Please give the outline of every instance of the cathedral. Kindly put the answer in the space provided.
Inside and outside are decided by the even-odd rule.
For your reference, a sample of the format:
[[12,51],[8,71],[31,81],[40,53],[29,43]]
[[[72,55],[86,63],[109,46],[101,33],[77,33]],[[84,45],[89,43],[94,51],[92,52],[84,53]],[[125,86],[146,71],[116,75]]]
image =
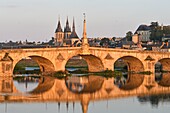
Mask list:
[[64,29],[64,33],[62,28],[61,26],[60,19],[59,19],[57,27],[55,31],[55,37],[54,35],[55,39],[55,42],[56,46],[79,46],[75,43],[79,43],[80,41],[80,40],[75,30],[75,23],[73,18],[73,22],[72,31],[69,25],[69,22],[67,17],[66,24],[66,25]]

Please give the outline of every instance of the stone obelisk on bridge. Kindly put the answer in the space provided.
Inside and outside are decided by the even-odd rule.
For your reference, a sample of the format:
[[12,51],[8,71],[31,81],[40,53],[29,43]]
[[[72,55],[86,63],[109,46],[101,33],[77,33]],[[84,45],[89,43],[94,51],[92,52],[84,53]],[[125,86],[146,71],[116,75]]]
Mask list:
[[84,12],[83,16],[84,14],[83,28],[83,32],[82,43],[82,47],[81,45],[82,49],[82,54],[85,55],[90,54],[89,49],[89,45],[87,37],[86,28],[86,16]]

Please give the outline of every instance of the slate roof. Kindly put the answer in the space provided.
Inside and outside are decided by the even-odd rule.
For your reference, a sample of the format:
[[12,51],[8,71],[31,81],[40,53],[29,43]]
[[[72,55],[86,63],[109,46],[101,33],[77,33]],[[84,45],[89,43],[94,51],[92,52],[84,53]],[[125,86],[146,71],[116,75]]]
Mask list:
[[68,19],[67,18],[66,24],[66,28],[65,26],[64,32],[71,32],[71,28],[70,30]]
[[75,38],[79,39],[79,38],[76,32],[74,31],[73,31],[70,36],[70,38]]
[[138,31],[148,31],[152,29],[148,26],[146,25],[140,25],[137,30]]
[[72,27],[73,30],[70,36],[70,38],[75,38],[79,39],[79,38],[75,30],[75,23],[73,18],[73,29]]
[[58,21],[58,25],[56,30],[55,33],[59,32],[63,32],[61,26],[60,21]]

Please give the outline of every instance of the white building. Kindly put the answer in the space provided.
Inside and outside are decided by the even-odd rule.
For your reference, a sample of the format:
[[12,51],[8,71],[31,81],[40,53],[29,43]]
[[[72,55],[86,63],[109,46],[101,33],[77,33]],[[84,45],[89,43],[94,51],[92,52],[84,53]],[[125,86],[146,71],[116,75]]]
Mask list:
[[141,36],[141,40],[142,42],[146,42],[150,41],[151,30],[149,26],[145,25],[140,25],[136,31],[136,33],[140,35]]

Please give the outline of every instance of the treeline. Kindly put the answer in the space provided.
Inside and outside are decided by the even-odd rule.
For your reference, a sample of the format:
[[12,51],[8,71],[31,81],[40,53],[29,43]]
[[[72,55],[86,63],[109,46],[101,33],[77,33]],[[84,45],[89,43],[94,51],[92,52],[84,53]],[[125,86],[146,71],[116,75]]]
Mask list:
[[149,26],[151,29],[151,34],[150,39],[153,41],[162,41],[162,37],[167,36],[169,36],[170,34],[170,26],[165,26],[161,25],[160,26],[158,22],[151,22],[151,25]]

